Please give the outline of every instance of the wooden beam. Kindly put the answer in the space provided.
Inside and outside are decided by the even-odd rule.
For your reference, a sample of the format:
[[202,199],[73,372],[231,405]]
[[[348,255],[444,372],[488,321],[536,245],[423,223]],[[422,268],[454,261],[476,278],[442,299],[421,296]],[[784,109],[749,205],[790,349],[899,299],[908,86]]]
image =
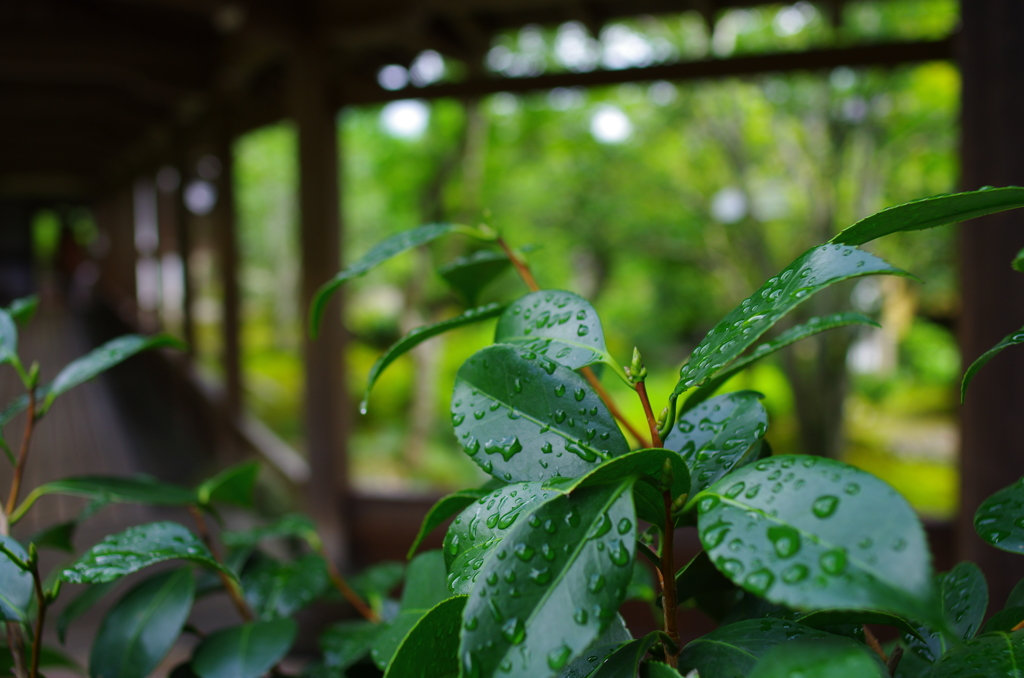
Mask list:
[[[315,291],[339,270],[341,259],[340,230],[338,133],[335,120],[336,110],[329,95],[331,86],[328,55],[313,40],[295,46],[290,66],[288,99],[289,111],[298,131],[299,198],[301,267],[301,293],[299,303],[303,322]],[[350,416],[343,360],[346,339],[341,329],[340,293],[328,307],[318,338],[311,340],[303,323],[305,384],[305,435],[312,474],[309,496],[309,507],[323,534],[331,556],[342,566],[349,563],[347,437]]]
[[394,91],[383,90],[372,80],[348,83],[342,97],[345,104],[370,104],[410,98],[425,99],[478,97],[499,92],[523,93],[560,87],[588,87],[661,80],[682,81],[758,75],[766,73],[829,70],[840,66],[857,67],[879,66],[890,67],[911,63],[954,58],[955,36],[939,40],[865,45],[703,60],[617,70],[597,70],[584,73],[555,73],[525,78],[507,78],[495,77],[470,79],[460,83],[442,84],[419,88],[410,86]]
[[231,418],[238,418],[242,410],[243,381],[241,363],[241,297],[239,283],[239,257],[233,155],[231,137],[224,133],[219,142],[216,156],[221,164],[219,191],[215,213],[217,250],[219,257],[222,293],[221,306],[222,363],[225,379],[225,409]]
[[[961,180],[963,189],[976,189],[982,186],[1024,185],[1024,134],[1020,131],[1024,113],[1024,40],[1024,3],[1015,0],[961,3],[962,21],[960,60],[962,78],[961,115]],[[995,492],[1024,475],[1024,416],[1020,415],[1024,396],[1024,351],[1009,349],[980,371],[973,381],[961,412],[962,445],[960,457],[961,491],[958,526],[959,558],[977,563],[988,579],[992,605],[999,607],[1021,575],[1020,556],[999,551],[981,541],[974,532],[973,517],[979,503]],[[960,320],[960,345],[965,367],[1003,337],[1024,325],[1024,276],[1010,269],[1010,260],[1024,245],[1024,213],[1016,210],[972,221],[960,227],[959,246],[962,304]]]

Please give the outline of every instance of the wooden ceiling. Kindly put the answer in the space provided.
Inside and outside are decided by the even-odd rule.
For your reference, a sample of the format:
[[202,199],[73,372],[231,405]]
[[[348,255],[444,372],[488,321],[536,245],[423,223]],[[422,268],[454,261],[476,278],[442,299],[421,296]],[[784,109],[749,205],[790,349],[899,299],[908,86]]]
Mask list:
[[[627,73],[542,76],[537,82],[515,82],[490,76],[481,67],[495,33],[529,24],[554,25],[575,19],[595,33],[610,19],[698,10],[710,23],[723,8],[760,4],[746,0],[9,0],[0,2],[0,197],[86,198],[146,167],[178,160],[205,135],[234,134],[284,117],[285,72],[293,51],[314,45],[327,62],[337,104],[370,102],[408,96],[408,92],[388,93],[375,82],[378,70],[387,63],[409,64],[421,50],[432,49],[467,64],[467,83],[416,91],[418,96],[479,94],[497,90],[619,81],[638,76]],[[945,58],[950,45],[935,43],[912,54],[891,54],[885,59]],[[826,11],[837,12],[837,0],[822,5]],[[655,74],[651,77],[672,77],[672,72]],[[703,77],[719,74],[713,67]]]

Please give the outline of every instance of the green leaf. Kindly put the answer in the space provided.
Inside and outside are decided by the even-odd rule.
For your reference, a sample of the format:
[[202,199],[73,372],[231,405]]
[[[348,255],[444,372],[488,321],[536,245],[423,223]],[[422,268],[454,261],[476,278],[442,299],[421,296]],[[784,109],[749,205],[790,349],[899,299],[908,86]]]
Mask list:
[[183,349],[184,345],[176,338],[167,334],[160,334],[152,336],[125,335],[112,340],[70,363],[64,367],[50,385],[41,409],[46,412],[58,396],[111,368],[142,351],[163,347]]
[[[4,552],[0,550],[0,620],[26,622],[28,618],[28,608],[33,599],[34,587],[32,575],[17,564]],[[24,563],[30,559],[24,548],[13,538],[6,536],[0,535],[0,542],[5,550],[9,551]]]
[[908,621],[899,616],[890,613],[872,610],[824,610],[804,614],[795,619],[803,625],[822,630],[844,625],[861,626],[867,624],[891,626],[912,637],[920,638],[920,633],[917,628]]
[[255,485],[260,469],[260,463],[256,461],[248,461],[230,467],[222,471],[213,477],[205,481],[197,488],[196,493],[199,503],[206,505],[215,502],[227,503],[244,508],[252,508]]
[[6,309],[9,314],[19,325],[24,326],[32,319],[38,307],[39,301],[39,297],[34,294],[14,300]]
[[[83,669],[74,660],[58,650],[44,645],[41,649],[39,667],[67,669],[76,674],[85,675]],[[6,646],[6,637],[0,643],[0,676],[13,676],[13,663],[11,655]],[[31,648],[26,646],[27,660],[31,655]]]
[[930,678],[977,678],[981,676],[1007,678],[1024,678],[1024,630],[1010,633],[1002,632],[981,636],[954,647],[948,652],[934,665]]
[[903,497],[880,479],[836,460],[794,455],[769,458],[735,471],[698,496],[698,525],[702,543],[718,569],[739,586],[770,601],[800,610],[836,608],[880,610],[920,620],[935,620],[939,615],[925,533],[916,514]]
[[324,656],[324,664],[328,667],[342,672],[366,656],[379,635],[387,627],[383,625],[361,620],[340,622],[333,624],[320,636],[319,643]]
[[193,671],[202,678],[260,678],[289,652],[297,632],[297,624],[289,618],[249,623],[219,631],[206,637],[195,650],[191,664]]
[[714,593],[735,591],[735,584],[716,569],[706,551],[701,551],[682,568],[678,572],[676,576],[677,599],[679,603],[684,603],[692,598],[697,599]]
[[880,327],[877,322],[860,313],[852,312],[845,312],[810,318],[806,323],[792,327],[780,334],[774,339],[759,345],[750,353],[739,358],[726,369],[718,373],[703,386],[694,391],[687,399],[681,411],[686,412],[709,398],[730,379],[754,362],[791,344],[824,331],[850,325],[864,325]]
[[234,580],[235,574],[217,563],[206,547],[195,535],[182,525],[172,522],[156,522],[133,527],[114,535],[110,535],[87,551],[73,564],[61,572],[60,578],[71,583],[94,583],[111,581],[159,562],[176,559],[187,560],[211,569],[222,571]]
[[1024,206],[1024,189],[1016,187],[986,188],[976,191],[935,196],[888,208],[864,219],[843,230],[829,242],[857,246],[888,234],[904,231],[921,230],[964,221],[989,214]]
[[929,662],[935,662],[956,643],[972,638],[981,626],[988,605],[988,591],[984,576],[975,564],[968,562],[961,562],[949,572],[940,574],[935,577],[942,609],[944,625],[937,628],[921,626],[918,634],[921,640],[908,636],[904,636],[904,642],[910,650]]
[[385,673],[385,678],[403,678],[415,675],[421,678],[456,678],[458,674],[458,651],[462,612],[467,600],[467,596],[457,596],[441,602],[428,611],[411,629],[401,642]]
[[781,644],[770,651],[757,663],[749,678],[791,678],[795,676],[804,676],[816,678],[888,678],[888,672],[877,656],[872,654],[866,647],[853,641],[836,638],[815,642],[811,641]]
[[776,619],[751,619],[721,627],[691,642],[684,648],[679,657],[679,671],[684,674],[695,669],[703,676],[711,678],[746,678],[758,660],[778,645],[802,640],[819,641],[836,637],[792,621]]
[[479,230],[455,224],[445,223],[436,223],[422,226],[396,234],[378,243],[360,259],[325,283],[319,288],[312,299],[310,311],[310,335],[316,338],[326,305],[333,293],[348,281],[363,275],[385,261],[407,250],[430,242],[444,235],[458,232],[484,240],[493,240],[488,235]]
[[0,309],[0,365],[12,363],[18,360],[17,354],[18,346],[18,337],[17,328],[14,320],[8,311],[4,309]]
[[42,548],[46,547],[71,553],[75,551],[72,541],[73,536],[79,522],[74,520],[56,524],[39,531],[28,538],[25,543],[30,543],[35,544],[37,548]]
[[975,530],[983,540],[996,548],[1014,553],[1024,553],[1024,521],[1019,520],[1024,513],[1024,477],[1012,485],[997,492],[984,501],[977,510],[974,517]]
[[688,363],[681,368],[679,381],[672,394],[676,396],[694,386],[702,386],[718,371],[730,363],[791,310],[808,299],[816,292],[842,280],[874,274],[908,275],[869,253],[844,245],[817,246],[803,254],[777,276],[769,279],[760,289],[725,316],[707,335],[694,350]]
[[44,495],[57,494],[84,497],[91,499],[112,502],[167,506],[184,506],[198,502],[196,492],[183,487],[159,482],[150,478],[142,477],[138,478],[95,476],[80,476],[67,478],[40,485],[31,492],[11,515],[10,520],[12,524],[18,522],[38,499]]
[[407,553],[407,559],[411,559],[425,537],[450,517],[462,511],[475,501],[487,495],[488,491],[484,489],[469,489],[458,491],[441,498],[433,505],[424,518],[417,534]]
[[1022,580],[1016,584],[1008,596],[1004,606],[1006,608],[1017,606],[1024,606],[1024,580]]
[[1002,631],[1009,632],[1020,623],[1024,622],[1024,606],[1015,606],[1006,608],[995,614],[987,620],[978,635]]
[[733,470],[752,460],[753,447],[765,434],[768,424],[768,415],[760,400],[761,394],[751,391],[739,391],[715,397],[700,404],[682,415],[663,443],[666,448],[677,451],[688,466],[692,481],[691,498],[683,510],[687,510],[694,505],[695,496]]
[[587,487],[607,483],[620,483],[624,477],[633,476],[645,481],[635,486],[634,493],[639,518],[663,528],[665,519],[662,479],[667,463],[672,470],[670,492],[673,498],[690,493],[690,474],[682,458],[674,451],[658,448],[650,448],[630,452],[605,463],[585,475],[566,483],[560,483],[557,488],[563,492],[570,492],[580,487]]
[[260,620],[291,616],[321,595],[330,584],[324,559],[319,556],[310,554],[293,561],[283,563],[261,554],[259,558],[244,569],[240,578],[246,600]]
[[1015,270],[1019,272],[1024,272],[1024,247],[1016,255],[1011,263],[1011,267]]
[[648,603],[653,603],[657,600],[658,594],[655,583],[654,576],[648,568],[640,560],[634,561],[633,575],[627,590],[626,600],[636,600]]
[[663,632],[654,631],[639,639],[634,640],[623,645],[605,659],[601,666],[592,674],[591,678],[631,678],[637,675],[641,661],[652,647],[659,642],[665,642],[668,638]]
[[641,678],[684,678],[677,670],[661,662],[646,662],[641,668],[640,674]]
[[443,550],[448,573],[447,581],[450,592],[468,595],[481,571],[481,566],[510,531],[521,516],[530,514],[546,501],[556,496],[558,492],[543,488],[539,482],[528,482],[511,484],[497,489],[472,503],[456,517],[445,536]]
[[92,647],[89,669],[91,678],[143,678],[152,672],[175,644],[192,609],[195,582],[190,567],[183,567],[172,571],[162,573],[145,580],[134,587],[111,608],[104,617]]
[[69,604],[62,610],[57,619],[57,627],[58,637],[61,643],[65,643],[67,631],[70,624],[86,612],[116,586],[118,581],[107,582],[89,585]]
[[478,352],[463,364],[457,373],[452,403],[452,422],[461,445],[482,469],[500,480],[515,482],[547,479],[555,476],[572,477],[582,475],[603,461],[628,452],[629,446],[604,404],[580,376],[568,368],[532,352],[509,345],[493,345]]
[[635,479],[626,477],[621,483],[582,488],[570,495],[561,495],[543,504],[525,520],[518,521],[494,555],[483,564],[478,585],[473,589],[464,613],[464,627],[460,652],[463,674],[487,678],[507,674],[509,662],[513,674],[540,678],[554,675],[587,649],[615,617],[631,579],[636,537],[636,520],[631,489]]
[[270,525],[257,527],[246,530],[232,531],[226,531],[221,534],[221,539],[226,546],[235,547],[254,546],[264,540],[288,537],[297,537],[307,541],[318,540],[315,523],[307,516],[302,514],[287,514]]
[[475,306],[482,290],[504,272],[510,268],[511,262],[503,252],[488,250],[480,250],[470,255],[457,258],[439,267],[438,272],[452,288],[459,292],[468,306]]
[[1024,343],[1024,327],[1012,333],[1004,338],[998,343],[975,360],[966,371],[963,378],[961,386],[961,404],[965,399],[967,389],[977,372],[988,362],[1007,347]]
[[621,615],[617,614],[608,627],[579,657],[568,665],[558,674],[558,678],[586,678],[592,674],[608,656],[624,644],[633,640],[632,635],[626,627]]
[[540,290],[526,295],[515,302],[502,314],[495,331],[495,343],[519,345],[573,370],[602,361],[621,373],[621,368],[608,354],[601,322],[596,312],[588,301],[573,293],[556,290]]
[[378,612],[388,594],[402,582],[406,568],[404,564],[396,561],[382,561],[364,569],[349,580],[350,586]]
[[429,325],[415,328],[391,346],[376,362],[370,370],[363,399],[360,405],[360,410],[364,415],[367,411],[368,401],[370,393],[377,380],[384,370],[399,357],[423,342],[433,337],[454,329],[499,316],[508,305],[493,303],[476,308],[470,309],[455,317]]
[[407,572],[398,615],[386,624],[371,648],[371,658],[379,669],[385,670],[402,641],[408,633],[425,614],[438,603],[451,597],[446,582],[444,558],[440,551],[432,550],[419,555],[410,563]]

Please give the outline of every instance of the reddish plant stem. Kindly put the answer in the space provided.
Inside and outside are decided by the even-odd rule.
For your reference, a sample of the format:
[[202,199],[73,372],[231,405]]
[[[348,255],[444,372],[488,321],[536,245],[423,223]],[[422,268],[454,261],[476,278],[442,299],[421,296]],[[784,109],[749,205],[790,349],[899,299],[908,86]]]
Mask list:
[[890,655],[886,665],[890,676],[895,676],[898,666],[903,655],[904,651],[902,646],[897,645]]
[[1011,631],[1012,632],[1020,630],[1024,627],[1024,621],[1021,621],[1012,628]]
[[13,475],[10,491],[6,505],[6,514],[10,515],[15,509],[26,462],[36,416],[36,398],[34,386],[28,389],[29,402],[27,412],[26,424],[20,449]]
[[18,622],[13,622],[9,621],[5,623],[8,647],[13,660],[13,672],[16,678],[28,678],[28,672],[25,665],[23,640],[20,628]]
[[665,526],[663,536],[663,545],[661,557],[662,564],[661,573],[665,632],[676,646],[671,651],[667,647],[666,657],[667,663],[673,668],[677,667],[680,641],[677,624],[677,596],[674,566],[674,522],[672,518],[672,498],[670,490],[666,490],[663,494],[665,514]]
[[657,421],[653,413],[645,385],[643,381],[638,381],[635,385],[637,392],[643,406],[650,430],[653,447],[662,447],[663,445],[658,429]]
[[[218,569],[217,574],[240,616],[246,621],[252,621],[255,616],[247,603],[242,596],[241,592],[235,581],[230,578],[224,571]],[[200,538],[209,550],[216,562],[223,566],[223,561],[209,531],[201,511],[197,506],[191,504],[188,508],[196,523]]]
[[43,630],[47,608],[47,600],[42,588],[42,584],[38,568],[38,562],[34,560],[32,563],[32,573],[38,610],[35,624],[32,651],[30,678],[37,678],[40,660]]
[[359,595],[351,588],[325,550],[322,545],[319,549],[320,554],[326,562],[329,576],[334,586],[357,611],[362,616],[369,621],[375,623],[380,623],[381,619],[377,613],[359,597]]
[[527,264],[513,252],[504,239],[499,236],[497,242],[516,269],[518,274],[527,286],[532,292],[539,291],[539,286],[536,282]]
[[888,658],[881,646],[877,638],[865,624],[862,627],[866,643],[881,659],[883,663],[888,663]]

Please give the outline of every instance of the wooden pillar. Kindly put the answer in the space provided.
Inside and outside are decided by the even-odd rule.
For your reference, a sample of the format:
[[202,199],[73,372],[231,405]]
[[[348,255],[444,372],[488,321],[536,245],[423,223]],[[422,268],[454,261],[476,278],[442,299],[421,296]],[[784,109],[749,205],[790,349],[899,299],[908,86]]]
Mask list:
[[[339,270],[341,258],[340,233],[339,163],[335,111],[331,103],[328,54],[313,44],[295,45],[290,66],[288,89],[288,108],[298,132],[299,204],[300,243],[302,268],[300,305],[304,321],[314,292]],[[349,415],[343,367],[344,337],[342,330],[339,293],[328,307],[317,340],[311,340],[304,328],[304,353],[305,387],[304,392],[305,434],[312,477],[309,495],[309,507],[322,531],[331,556],[342,566],[348,562],[346,506],[347,492],[347,462],[346,437]]]
[[240,339],[241,298],[239,285],[237,228],[234,183],[232,138],[225,132],[221,137],[217,155],[221,165],[218,202],[215,209],[216,239],[220,268],[222,291],[222,360],[225,378],[225,405],[229,416],[238,416],[241,410],[242,400],[241,352]]
[[178,253],[181,259],[182,271],[182,297],[181,324],[182,338],[187,345],[186,352],[194,358],[196,352],[195,345],[195,326],[193,313],[194,293],[190,267],[193,242],[193,218],[184,201],[184,189],[187,176],[184,165],[177,167],[179,174],[179,185],[175,193],[175,208],[174,212],[177,237]]
[[[961,3],[962,21],[960,62],[962,71],[962,188],[971,190],[985,186],[1024,185],[1024,39],[1024,4],[1018,0],[986,0]],[[961,506],[957,529],[959,558],[977,563],[989,578],[993,609],[1000,609],[1009,591],[1024,574],[1020,558],[985,545],[974,533],[973,516],[979,504],[988,496],[1024,475],[1024,350],[1010,348],[981,370],[971,385],[962,411]],[[1024,275],[1011,270],[1010,261],[1024,245],[1024,212],[1017,210],[975,220],[960,226],[959,245],[963,308],[960,321],[960,343],[965,366],[1024,322]]]

